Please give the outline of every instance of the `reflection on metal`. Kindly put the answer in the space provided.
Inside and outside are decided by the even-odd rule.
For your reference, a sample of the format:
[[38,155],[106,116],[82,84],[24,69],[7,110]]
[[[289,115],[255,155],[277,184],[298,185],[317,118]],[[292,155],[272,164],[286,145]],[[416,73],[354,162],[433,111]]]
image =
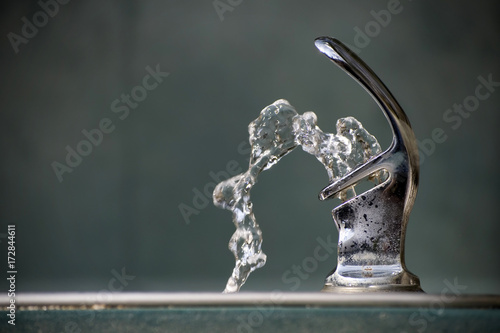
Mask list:
[[351,172],[324,188],[319,195],[321,200],[335,197],[341,192],[376,172],[384,170],[389,174],[387,179],[367,192],[358,195],[335,208],[332,213],[339,232],[338,255],[337,267],[332,274],[327,277],[323,291],[337,292],[404,291],[421,291],[419,279],[406,269],[404,259],[404,245],[406,228],[410,212],[416,197],[419,172],[418,151],[415,136],[405,113],[387,88],[370,68],[358,57],[342,43],[329,37],[316,38],[315,44],[318,49],[365,88],[380,106],[392,129],[393,139],[391,146],[384,152],[374,157]]

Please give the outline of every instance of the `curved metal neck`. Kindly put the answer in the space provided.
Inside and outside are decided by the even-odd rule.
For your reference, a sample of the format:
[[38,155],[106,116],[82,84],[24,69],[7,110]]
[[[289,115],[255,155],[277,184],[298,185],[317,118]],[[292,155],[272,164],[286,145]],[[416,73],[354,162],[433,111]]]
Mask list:
[[[339,41],[333,38],[327,37],[320,37],[315,40],[316,47],[332,61],[360,84],[370,94],[380,107],[389,123],[393,134],[393,140],[389,149],[383,153],[384,159],[379,157],[378,164],[392,155],[399,154],[404,154],[409,165],[408,166],[415,189],[418,183],[419,168],[418,155],[418,149],[414,133],[407,117],[399,104],[391,93],[374,72],[354,53],[349,48]],[[332,187],[335,183],[323,190],[319,197],[323,200],[336,194],[338,190],[340,183],[335,186],[335,192]],[[360,177],[354,177],[357,181],[366,176],[366,172],[358,173]],[[346,177],[350,179],[349,186],[353,185],[353,177]]]

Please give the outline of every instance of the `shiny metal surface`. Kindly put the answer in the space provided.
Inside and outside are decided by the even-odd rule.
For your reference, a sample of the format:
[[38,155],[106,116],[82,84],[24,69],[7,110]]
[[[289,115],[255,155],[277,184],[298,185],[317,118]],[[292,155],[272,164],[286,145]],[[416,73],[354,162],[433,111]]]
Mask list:
[[[390,293],[378,294],[370,293],[346,295],[345,294],[311,293],[271,292],[221,294],[223,293],[192,293],[186,292],[172,293],[150,292],[110,293],[108,294],[86,292],[82,293],[19,293],[16,302],[20,310],[94,309],[116,308],[153,307],[193,307],[206,306],[210,307],[227,306],[279,306],[352,307],[428,307],[438,303],[447,308],[500,308],[500,296],[496,295],[433,295],[421,293]],[[9,300],[6,296],[2,295],[0,302],[1,309],[5,310]]]
[[326,279],[324,291],[342,292],[403,291],[421,291],[419,278],[407,270],[404,261],[404,245],[407,222],[417,193],[419,172],[418,149],[414,133],[406,115],[391,93],[373,71],[356,55],[338,40],[328,37],[316,38],[315,44],[318,49],[368,91],[381,108],[391,127],[394,139],[388,149],[326,187],[319,194],[321,201],[337,196],[339,192],[348,188],[376,172],[384,170],[388,173],[388,178],[370,190],[356,196],[332,210],[332,214],[339,231],[338,258],[336,270]]

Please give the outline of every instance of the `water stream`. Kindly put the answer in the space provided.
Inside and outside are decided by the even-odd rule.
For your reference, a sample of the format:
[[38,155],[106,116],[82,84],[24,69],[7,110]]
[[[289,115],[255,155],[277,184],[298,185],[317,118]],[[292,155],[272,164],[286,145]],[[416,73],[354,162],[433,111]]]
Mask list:
[[[281,158],[299,146],[306,152],[316,157],[324,166],[331,182],[345,175],[358,165],[363,163],[379,153],[381,149],[375,137],[369,134],[358,120],[352,117],[341,118],[337,121],[336,128],[337,134],[325,133],[317,126],[317,115],[313,112],[306,112],[301,115],[285,100],[281,99],[263,109],[258,118],[249,124],[249,139],[251,146],[251,154],[248,170],[218,184],[213,193],[214,204],[218,207],[226,209],[231,211],[236,229],[229,242],[229,248],[235,257],[235,266],[224,291],[226,293],[237,292],[246,281],[251,272],[265,265],[266,261],[266,255],[262,250],[262,233],[253,213],[250,193],[257,180],[259,174],[275,165]],[[340,194],[340,198],[344,201],[356,195],[353,187]],[[383,175],[379,174],[372,176],[372,180],[378,182]]]

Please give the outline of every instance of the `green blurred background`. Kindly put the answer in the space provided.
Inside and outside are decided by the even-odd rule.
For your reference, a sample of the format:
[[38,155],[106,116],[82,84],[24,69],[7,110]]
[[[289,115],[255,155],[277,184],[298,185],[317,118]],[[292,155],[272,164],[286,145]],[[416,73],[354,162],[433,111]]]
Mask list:
[[[52,7],[52,16],[40,14],[43,6],[36,1],[13,1],[1,5],[1,115],[1,267],[6,267],[6,225],[16,224],[17,291],[106,291],[116,272],[125,271],[124,291],[222,291],[235,263],[226,245],[234,230],[230,212],[215,208],[203,192],[213,182],[210,172],[223,175],[229,163],[245,169],[248,161],[247,126],[265,106],[280,98],[286,98],[299,112],[316,111],[320,128],[333,133],[337,118],[353,115],[387,148],[392,137],[385,118],[366,92],[314,48],[313,38],[329,34],[352,46],[388,86],[408,114],[419,142],[427,142],[436,128],[441,128],[448,139],[423,152],[419,192],[407,230],[406,259],[409,269],[420,277],[424,290],[440,294],[449,280],[467,286],[466,293],[500,293],[500,236],[498,189],[500,86],[464,119],[445,121],[446,110],[474,95],[480,76],[500,82],[500,4],[494,1],[386,1],[223,1],[218,14],[213,1],[72,1]],[[338,238],[330,213],[335,202],[318,202],[317,195],[328,180],[322,165],[309,155],[297,150],[269,171],[263,173],[253,191],[254,212],[263,231],[267,265],[252,274],[242,291],[308,291],[321,289],[325,276],[335,265],[335,254],[294,284],[283,277],[313,254],[319,238]],[[74,149],[85,137],[81,131],[96,129],[103,118],[109,118],[114,127],[82,162],[58,180],[51,163],[65,163],[67,145]],[[155,68],[171,73],[123,118],[110,105],[123,94],[140,93],[147,66]],[[35,35],[13,44],[12,34],[22,37],[24,24],[35,21],[40,25]],[[179,208],[190,207],[192,214],[186,219]]]

